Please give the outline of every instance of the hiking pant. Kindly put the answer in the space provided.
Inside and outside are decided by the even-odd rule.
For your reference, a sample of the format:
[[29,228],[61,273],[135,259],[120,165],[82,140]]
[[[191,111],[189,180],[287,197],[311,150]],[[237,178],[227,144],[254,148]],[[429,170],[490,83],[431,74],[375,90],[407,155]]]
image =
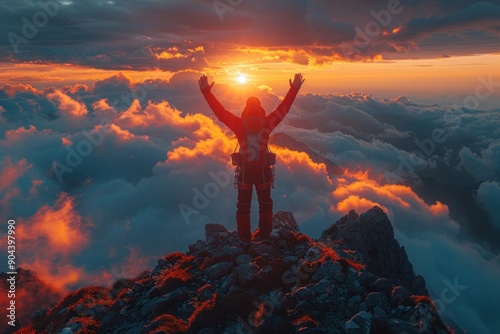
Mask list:
[[273,201],[271,197],[272,171],[271,167],[250,170],[243,167],[238,176],[238,198],[236,219],[237,221],[239,238],[249,240],[251,235],[250,216],[253,188],[255,185],[259,206],[259,230],[262,235],[269,235],[272,229]]

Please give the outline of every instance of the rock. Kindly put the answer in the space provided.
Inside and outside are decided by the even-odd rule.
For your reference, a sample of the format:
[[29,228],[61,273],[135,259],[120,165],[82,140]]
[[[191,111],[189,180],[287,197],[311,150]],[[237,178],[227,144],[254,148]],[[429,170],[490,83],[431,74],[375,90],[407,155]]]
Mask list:
[[301,287],[295,291],[295,295],[298,301],[299,300],[305,300],[312,301],[316,296],[316,295],[313,290],[309,287]]
[[359,306],[361,302],[361,296],[357,295],[355,295],[349,299],[347,305],[350,311],[354,313],[355,315],[358,311],[359,313]]
[[388,320],[390,330],[395,333],[416,334],[420,334],[420,332],[417,328],[413,326],[407,321],[406,321],[399,319],[389,319],[389,322]]
[[388,320],[388,318],[387,314],[381,307],[377,306],[373,309],[374,321],[381,322],[387,322]]
[[373,318],[372,314],[362,311],[353,316],[350,320],[345,323],[345,328],[346,334],[370,334],[371,323]]
[[391,281],[389,279],[385,278],[380,278],[375,281],[375,287],[376,291],[383,292],[387,292],[391,291],[392,285]]
[[345,327],[345,323],[334,314],[336,313],[329,312],[325,314],[324,319],[322,323],[322,326],[329,330],[330,333],[341,334],[339,333],[344,333]]
[[405,287],[400,286],[396,286],[398,287],[393,288],[391,295],[391,303],[398,305],[402,304],[409,296],[409,294]]
[[307,250],[305,258],[306,261],[311,262],[316,261],[320,259],[322,255],[322,250],[316,247],[312,247]]
[[234,266],[234,264],[230,262],[221,262],[204,269],[202,272],[204,274],[212,281],[221,279],[221,278],[230,274]]
[[138,282],[134,282],[133,286],[133,290],[136,292],[142,292],[145,288],[143,284]]
[[296,256],[289,256],[284,258],[283,257],[283,262],[287,265],[292,265],[297,263],[298,259],[298,257]]
[[294,333],[294,328],[291,320],[288,316],[272,314],[263,319],[261,323],[258,326],[255,332],[256,334],[281,333]]
[[318,295],[324,294],[324,293],[328,294],[332,292],[335,286],[326,279],[322,279],[319,283],[313,285],[313,291]]
[[292,213],[290,212],[280,211],[273,215],[273,229],[280,227],[283,227],[291,230],[297,232],[299,231],[299,227]]
[[394,231],[392,225],[387,216],[379,207],[376,206],[360,216],[359,216],[352,210],[347,216],[343,217],[328,229],[321,235],[320,240],[326,243],[335,240],[339,240],[349,248],[355,250],[360,254],[364,264],[366,264],[366,270],[380,277],[387,278],[396,285],[401,285],[413,293],[424,295],[428,295],[427,290],[422,291],[422,284],[420,283],[414,287],[414,282],[417,278],[413,271],[413,267],[409,261],[405,250],[394,237]]
[[313,313],[314,307],[306,300],[299,300],[295,308],[295,310],[297,317],[301,317],[305,315],[309,315]]
[[372,329],[371,327],[372,332],[377,333],[390,333],[390,330],[388,322],[388,318],[387,314],[383,309],[378,306],[376,306],[373,311],[373,316]]
[[251,291],[242,289],[236,286],[232,286],[229,290],[227,294],[222,297],[221,307],[224,312],[228,314],[233,314],[242,318],[246,321],[246,318],[253,312],[257,310],[255,305],[256,295]]
[[[242,245],[235,231],[227,231],[223,225],[206,225],[207,240],[190,245],[188,254],[177,252],[164,256],[153,270],[146,271],[132,279],[123,279],[109,289],[101,287],[88,287],[74,291],[54,306],[33,318],[31,325],[37,332],[58,333],[64,332],[107,333],[199,333],[203,334],[224,333],[302,333],[323,334],[398,333],[451,334],[438,314],[433,314],[427,297],[408,298],[415,291],[425,288],[424,280],[407,270],[402,249],[395,246],[390,225],[381,211],[373,209],[360,217],[354,212],[342,218],[325,233],[327,244],[316,241],[296,230],[289,214],[279,214],[270,240]],[[368,267],[377,269],[383,263],[387,266],[404,265],[403,271],[384,269],[387,276],[380,277],[370,271]],[[368,260],[367,267],[360,268],[352,262]],[[351,247],[361,242],[362,253]],[[389,249],[400,253],[385,258]],[[345,237],[344,241],[331,240],[336,235]]]
[[250,249],[251,254],[255,255],[256,256],[262,256],[266,254],[270,254],[274,253],[274,249],[273,246],[267,244],[261,243],[255,243],[257,244],[253,244]]
[[144,316],[148,314],[149,309],[154,317],[155,316],[165,313],[172,307],[177,303],[183,301],[189,297],[189,291],[184,287],[175,290],[167,294],[163,297],[152,300],[152,305],[144,305],[144,313],[141,308],[141,312]]
[[264,266],[257,272],[256,277],[255,288],[261,291],[266,291],[270,290],[274,287],[278,287],[282,285],[282,280],[283,274],[285,269],[283,265],[275,264],[269,264]]
[[247,263],[236,267],[236,272],[238,279],[238,285],[241,287],[245,287],[255,280],[255,276],[257,272],[258,268],[252,263]]
[[220,283],[216,290],[217,294],[223,295],[227,293],[231,287],[232,287],[238,284],[238,279],[237,275],[234,272],[229,275],[223,278]]
[[115,326],[120,323],[121,323],[122,319],[122,317],[118,312],[114,311],[110,311],[102,318],[101,322],[103,327],[110,327]]
[[372,292],[367,295],[366,300],[367,306],[370,311],[374,309],[375,307],[379,307],[383,309],[389,308],[389,303],[387,299],[386,295],[380,292]]
[[253,261],[253,257],[247,254],[243,254],[236,257],[236,264],[239,265],[250,263]]
[[227,233],[228,232],[225,226],[224,225],[216,224],[206,224],[205,227],[205,236],[207,240],[212,239],[217,236],[223,233]]
[[296,242],[296,238],[294,233],[293,233],[292,229],[282,227],[278,227],[274,229],[273,229],[270,235],[270,239],[275,242],[279,242],[284,244],[286,245],[290,245]]
[[334,302],[330,296],[327,294],[325,293],[318,296],[318,297],[312,300],[312,302],[316,309],[329,310],[330,310],[332,305]]
[[332,282],[343,283],[346,277],[345,273],[344,273],[341,265],[336,261],[325,260],[318,268],[311,278],[315,281],[319,281],[323,279],[326,279]]
[[348,289],[354,294],[362,294],[364,291],[364,287],[361,285],[359,272],[353,271],[347,276],[347,277],[345,282]]

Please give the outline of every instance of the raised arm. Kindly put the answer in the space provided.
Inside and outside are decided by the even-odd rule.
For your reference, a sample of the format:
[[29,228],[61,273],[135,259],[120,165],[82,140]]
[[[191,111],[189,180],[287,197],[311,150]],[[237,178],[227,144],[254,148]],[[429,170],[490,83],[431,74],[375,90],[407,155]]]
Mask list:
[[291,79],[289,80],[290,88],[285,97],[278,107],[266,117],[267,121],[270,132],[282,121],[287,114],[291,107],[295,99],[297,94],[305,80],[302,74],[296,73],[294,78],[293,83]]
[[241,119],[230,112],[224,108],[211,91],[212,88],[215,83],[209,84],[208,79],[206,75],[202,75],[199,80],[199,84],[200,90],[204,96],[205,99],[214,113],[217,118],[227,126],[235,133],[238,131],[238,124],[241,123]]

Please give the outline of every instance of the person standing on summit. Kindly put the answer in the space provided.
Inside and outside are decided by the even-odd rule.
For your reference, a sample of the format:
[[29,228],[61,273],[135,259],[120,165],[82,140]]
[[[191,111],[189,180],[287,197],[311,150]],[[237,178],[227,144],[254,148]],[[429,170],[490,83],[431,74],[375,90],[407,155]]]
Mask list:
[[269,151],[268,146],[270,134],[288,113],[295,98],[304,81],[302,74],[297,73],[293,80],[289,80],[290,88],[284,99],[276,109],[267,115],[258,98],[253,96],[248,98],[241,117],[235,115],[224,108],[211,91],[215,81],[210,85],[205,74],[199,78],[199,87],[204,97],[217,118],[236,134],[240,149],[238,153],[232,155],[233,165],[237,166],[236,172],[238,196],[236,219],[239,239],[245,242],[251,242],[251,234],[250,213],[253,188],[255,185],[259,204],[259,228],[255,238],[262,240],[268,239],[272,229],[273,203],[271,196],[271,189],[274,177],[273,168],[275,161],[275,155]]

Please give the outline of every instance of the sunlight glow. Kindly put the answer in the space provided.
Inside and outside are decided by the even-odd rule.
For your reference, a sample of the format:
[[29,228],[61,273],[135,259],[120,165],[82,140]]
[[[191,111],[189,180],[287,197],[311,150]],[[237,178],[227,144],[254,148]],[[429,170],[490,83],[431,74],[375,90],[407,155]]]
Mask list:
[[241,75],[237,78],[237,82],[240,84],[245,84],[247,81],[247,77],[245,75]]

